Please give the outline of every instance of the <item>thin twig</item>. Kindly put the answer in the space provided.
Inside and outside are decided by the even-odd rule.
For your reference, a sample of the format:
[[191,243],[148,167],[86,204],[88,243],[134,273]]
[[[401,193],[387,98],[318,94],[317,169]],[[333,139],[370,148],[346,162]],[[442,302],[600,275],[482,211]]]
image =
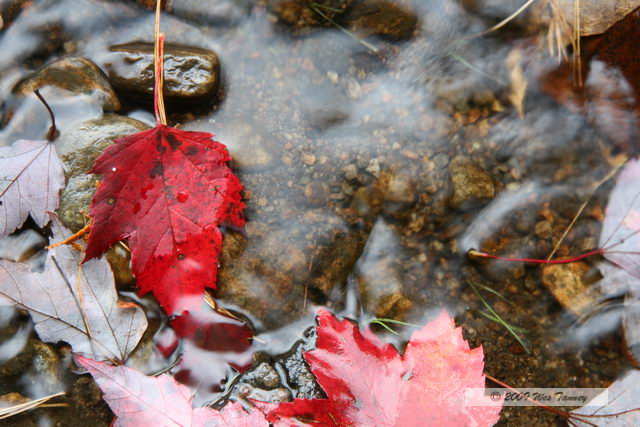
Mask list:
[[617,165],[603,178],[594,185],[591,193],[587,199],[583,202],[578,211],[568,226],[559,240],[556,244],[551,252],[546,259],[548,262],[553,257],[564,240],[586,207],[597,190],[602,185],[614,176],[618,171],[626,162],[627,158],[625,156],[624,160]]
[[51,108],[47,102],[41,94],[37,88],[34,91],[35,94],[46,108],[50,116],[51,121],[51,125],[48,131],[47,136],[47,140],[51,142],[55,139],[56,133],[57,131],[54,114]]

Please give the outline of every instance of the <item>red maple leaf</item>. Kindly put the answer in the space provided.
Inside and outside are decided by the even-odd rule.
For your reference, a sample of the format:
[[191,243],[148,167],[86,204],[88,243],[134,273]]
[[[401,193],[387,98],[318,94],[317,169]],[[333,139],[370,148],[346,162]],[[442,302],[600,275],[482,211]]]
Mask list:
[[92,201],[90,211],[93,221],[85,261],[100,255],[119,240],[128,239],[132,254],[132,270],[137,279],[141,294],[152,291],[167,313],[171,314],[200,308],[204,287],[215,288],[222,236],[218,226],[227,224],[241,228],[244,224],[243,211],[244,205],[241,200],[242,184],[228,166],[230,157],[225,146],[211,139],[213,135],[208,133],[184,131],[166,126],[161,92],[162,80],[162,53],[163,35],[156,35],[158,49],[155,97],[158,124],[155,128],[119,139],[98,158],[90,172],[105,175]]
[[267,413],[267,420],[277,426],[291,426],[306,422],[316,426],[422,426],[429,425],[452,426],[467,425],[471,426],[490,425],[498,421],[501,402],[492,402],[486,397],[482,396],[473,401],[474,405],[467,405],[465,391],[469,388],[482,389],[486,386],[483,372],[483,353],[481,347],[471,350],[453,320],[445,312],[413,334],[402,357],[391,344],[385,344],[367,329],[361,333],[355,325],[347,320],[339,321],[327,311],[321,311],[318,316],[318,330],[317,349],[307,352],[304,357],[329,399],[299,399],[278,405],[260,402],[255,403]]

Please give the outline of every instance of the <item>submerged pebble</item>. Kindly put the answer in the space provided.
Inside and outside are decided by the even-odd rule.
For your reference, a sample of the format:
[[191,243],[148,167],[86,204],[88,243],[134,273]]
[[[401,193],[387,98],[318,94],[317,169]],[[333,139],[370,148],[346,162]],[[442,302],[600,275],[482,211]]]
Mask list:
[[467,204],[473,203],[493,198],[495,194],[495,187],[492,179],[486,172],[470,159],[461,156],[457,156],[449,163],[449,169],[453,192],[450,202],[452,206],[457,208]]

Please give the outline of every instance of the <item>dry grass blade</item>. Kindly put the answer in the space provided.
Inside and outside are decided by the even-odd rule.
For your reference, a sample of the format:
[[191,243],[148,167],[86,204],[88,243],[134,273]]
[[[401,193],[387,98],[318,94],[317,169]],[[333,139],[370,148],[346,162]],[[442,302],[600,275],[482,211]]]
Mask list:
[[581,52],[580,39],[581,35],[580,4],[580,0],[574,0],[574,57],[574,81],[577,87],[583,87],[583,82],[581,64]]
[[546,34],[543,38],[546,42],[549,55],[553,57],[555,56],[559,61],[567,59],[567,53],[566,46],[571,45],[576,51],[575,41],[572,26],[569,24],[556,0],[548,0],[546,6],[550,11],[549,24]]
[[554,247],[551,253],[547,256],[547,261],[551,260],[566,237],[569,232],[572,228],[584,210],[599,187],[616,175],[622,166],[626,163],[628,159],[626,156],[623,156],[619,159],[619,163],[615,164],[612,170],[603,178],[599,181],[594,184],[592,190],[590,194],[580,207],[571,222],[565,230],[563,234]]
[[207,305],[217,312],[239,321],[243,321],[242,320],[232,313],[219,305],[217,303],[213,297],[207,292],[205,292],[205,294],[204,298]]
[[43,405],[48,401],[56,397],[61,396],[67,394],[64,392],[60,392],[45,397],[20,404],[5,408],[0,409],[0,419],[5,419],[10,417],[35,408],[40,407],[54,407],[69,406],[66,404],[59,404]]
[[378,53],[379,49],[370,43],[365,40],[358,37],[353,33],[336,22],[326,14],[319,9],[323,8],[329,10],[336,10],[338,9],[329,8],[320,4],[316,3],[311,3],[311,8],[319,15],[330,23],[335,27],[356,41],[361,44],[374,53]]
[[489,313],[478,312],[487,318],[492,321],[504,327],[518,342],[523,348],[527,354],[530,354],[530,351],[524,340],[519,336],[518,332],[522,333],[527,331],[526,329],[517,327],[505,321],[498,313],[494,311],[490,304],[485,300],[478,290],[475,283],[470,282],[466,282],[469,284]]
[[537,0],[528,0],[528,1],[521,6],[521,7],[508,17],[503,20],[489,29],[474,36],[472,38],[483,36],[490,33],[498,30],[502,28],[522,13],[533,4]]
[[506,64],[509,70],[510,84],[510,90],[508,98],[517,111],[520,118],[524,119],[524,102],[526,94],[526,91],[528,84],[521,65],[521,61],[522,55],[519,49],[516,46],[507,57]]

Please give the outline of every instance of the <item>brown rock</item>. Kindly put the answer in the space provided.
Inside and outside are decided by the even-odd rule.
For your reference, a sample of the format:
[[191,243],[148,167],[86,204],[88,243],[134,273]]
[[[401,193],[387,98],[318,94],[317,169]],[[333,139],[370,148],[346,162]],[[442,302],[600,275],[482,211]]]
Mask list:
[[329,21],[339,17],[352,4],[353,0],[271,0],[269,3],[269,10],[277,16],[279,20],[297,29],[312,27],[323,26],[328,27],[334,25]]
[[356,270],[356,278],[359,292],[363,306],[369,312],[380,318],[391,318],[402,319],[412,307],[412,302],[403,295],[402,281],[394,263],[394,256],[390,256],[389,253],[394,253],[396,248],[397,240],[392,229],[383,221],[378,220],[372,231],[363,254],[358,262]]
[[141,122],[127,117],[111,114],[107,114],[101,118],[84,122],[71,131],[62,134],[55,144],[59,154],[65,166],[67,184],[62,193],[58,213],[61,222],[68,228],[75,232],[82,228],[85,224],[85,218],[81,212],[88,213],[91,199],[95,193],[97,177],[87,173],[91,168],[97,157],[109,146],[113,144],[113,140],[121,137],[147,129],[147,125]]
[[238,22],[249,13],[254,4],[254,0],[166,0],[167,5],[166,9],[174,15],[188,20],[206,24],[225,25],[231,25]]
[[[217,94],[220,78],[220,65],[218,57],[215,52],[190,46],[167,44],[165,48],[164,61],[164,97],[171,102],[181,102],[185,103],[198,102],[212,98]],[[151,103],[154,86],[154,47],[153,43],[136,42],[110,47],[110,54],[104,62],[104,66],[115,88],[120,92]]]
[[452,206],[457,208],[467,204],[494,197],[495,193],[494,183],[489,175],[475,163],[469,159],[461,156],[457,156],[449,163],[449,169],[453,191],[453,194],[450,200]]
[[218,136],[227,146],[233,160],[233,164],[243,173],[250,173],[263,172],[273,168],[277,163],[277,153],[281,150],[277,147],[275,139],[266,131],[256,124],[246,123],[238,121],[232,121],[225,126],[225,129],[220,132]]
[[109,249],[106,253],[106,257],[110,265],[113,272],[116,284],[124,286],[135,284],[135,278],[131,270],[131,253],[118,244],[116,244]]
[[311,303],[313,295],[327,294],[336,285],[344,282],[351,271],[364,245],[364,232],[350,232],[341,220],[330,214],[311,219],[303,216],[299,222],[276,225],[248,223],[247,230],[256,230],[249,240],[236,232],[226,232],[224,240],[218,282],[217,297],[240,306],[262,321],[266,328],[275,328],[304,314],[305,296]]
[[542,268],[542,282],[562,306],[577,316],[584,314],[587,308],[596,302],[597,292],[591,288],[585,279],[585,275],[591,268],[586,262],[574,262],[566,264],[553,264],[547,265]]
[[118,111],[121,105],[106,76],[93,62],[85,58],[77,57],[68,57],[56,61],[43,67],[34,74],[16,85],[14,92],[20,95],[27,96],[32,95],[34,90],[38,89],[49,102],[54,98],[66,97],[80,95],[86,95],[95,103],[100,105],[104,111]]
[[312,205],[322,205],[326,203],[328,199],[329,191],[329,187],[325,184],[317,182],[311,182],[305,186],[304,191],[306,197],[308,202]]
[[416,201],[416,194],[415,185],[411,178],[403,174],[387,172],[380,172],[379,178],[376,184],[383,198],[387,201],[397,203],[410,204]]
[[396,40],[408,39],[412,37],[417,27],[418,19],[414,13],[409,9],[392,1],[384,0],[364,0],[354,5],[347,18],[351,30],[362,37],[377,36],[385,37]]
[[[580,28],[582,36],[594,35],[602,33],[619,21],[634,10],[640,7],[640,0],[580,0]],[[569,26],[573,26],[574,14],[574,0],[558,0],[558,5]]]

